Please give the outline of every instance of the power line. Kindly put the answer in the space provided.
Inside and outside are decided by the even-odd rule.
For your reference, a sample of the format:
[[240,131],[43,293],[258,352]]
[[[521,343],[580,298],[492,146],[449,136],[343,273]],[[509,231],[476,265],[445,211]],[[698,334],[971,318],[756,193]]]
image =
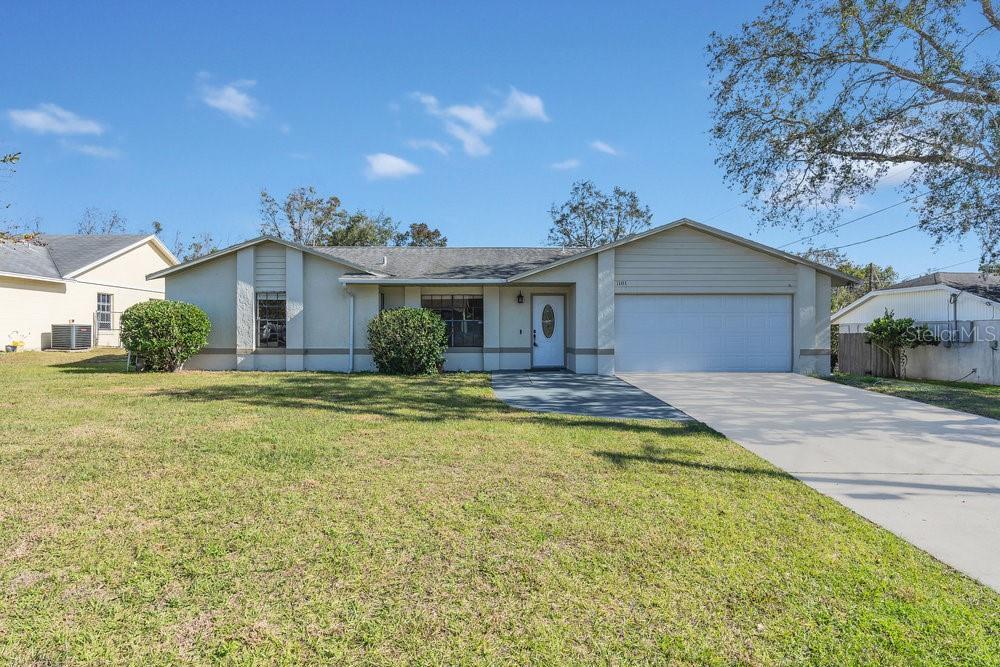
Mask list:
[[820,252],[838,250],[859,245],[888,237],[908,231],[917,228],[919,224],[915,224],[886,234],[855,242],[835,247],[825,248],[817,250],[816,252]]
[[741,207],[743,204],[738,204],[730,208],[729,208],[722,212],[704,220],[705,223],[709,222],[726,214]]
[[933,272],[940,271],[944,269],[951,268],[972,262],[976,262],[980,261],[980,258],[972,258],[959,262],[945,266],[933,268],[928,271]]
[[[960,209],[954,210],[939,214],[919,223],[885,234],[860,241],[836,247],[821,249],[816,252],[837,250],[862,244],[891,236],[913,229],[922,225],[957,213]],[[998,211],[999,209],[991,209],[987,212],[992,213]]]
[[780,250],[799,243],[831,232],[846,226],[873,216],[930,194],[925,192],[900,201],[880,209],[868,213],[845,222],[841,223],[830,228],[796,240],[778,247]]

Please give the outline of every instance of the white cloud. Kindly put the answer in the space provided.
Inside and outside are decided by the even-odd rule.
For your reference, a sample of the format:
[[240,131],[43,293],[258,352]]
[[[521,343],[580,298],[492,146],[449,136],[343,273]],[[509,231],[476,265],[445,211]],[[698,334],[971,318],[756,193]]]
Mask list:
[[291,133],[291,126],[287,123],[281,123],[278,127],[278,129],[281,134],[288,135]]
[[51,103],[44,103],[33,109],[8,109],[8,116],[12,124],[16,127],[23,128],[41,134],[78,135],[99,135],[104,132],[104,128],[99,122],[81,117],[75,113]]
[[591,148],[599,152],[614,156],[618,156],[620,151],[606,142],[599,140],[594,140],[589,144]]
[[400,157],[385,153],[378,153],[365,156],[368,163],[366,174],[369,179],[397,179],[421,173],[421,169],[416,165]]
[[450,150],[449,146],[437,141],[428,139],[412,139],[407,142],[407,146],[415,150],[431,150],[445,156],[449,154]]
[[529,120],[548,121],[541,98],[512,88],[503,106],[499,111],[492,112],[482,105],[457,104],[443,107],[434,95],[418,92],[412,93],[411,97],[420,103],[428,114],[441,119],[445,131],[461,143],[466,154],[476,157],[488,155],[492,148],[486,143],[486,138],[492,135],[501,124],[517,120]]
[[911,162],[905,162],[897,165],[891,168],[879,181],[879,185],[884,185],[893,186],[901,184],[909,178],[917,167],[919,163]]
[[482,106],[478,105],[473,106],[467,105],[453,105],[444,110],[445,116],[455,119],[468,127],[471,131],[484,136],[491,134],[496,128],[498,124],[496,120],[488,114]]
[[122,155],[121,150],[92,144],[86,144],[64,143],[64,146],[68,149],[87,156],[104,159],[119,159]]
[[492,149],[484,140],[482,136],[469,127],[453,122],[446,122],[445,127],[447,132],[462,143],[464,151],[469,155],[475,157],[480,157],[490,154]]
[[575,169],[580,166],[581,163],[579,159],[572,158],[550,164],[550,168],[562,171]]
[[218,86],[209,83],[207,73],[201,72],[198,76],[200,81],[199,88],[199,97],[206,105],[219,111],[236,120],[247,121],[256,118],[260,112],[260,105],[259,101],[246,92],[257,84],[254,80],[239,80]]
[[544,111],[544,104],[540,97],[520,91],[512,86],[504,105],[498,115],[503,118],[512,119],[538,120],[546,123],[550,120]]

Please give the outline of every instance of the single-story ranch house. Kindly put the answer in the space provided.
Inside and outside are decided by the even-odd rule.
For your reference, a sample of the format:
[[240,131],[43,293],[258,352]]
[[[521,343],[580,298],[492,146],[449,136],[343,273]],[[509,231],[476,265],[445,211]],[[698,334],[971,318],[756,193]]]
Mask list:
[[164,280],[155,278],[147,280],[147,274],[176,265],[178,261],[155,235],[110,234],[106,235],[40,235],[31,241],[0,241],[0,345],[23,339],[27,350],[49,348],[52,325],[73,323],[91,326],[92,345],[118,345],[118,316],[128,307],[139,302],[164,297]]
[[830,371],[830,288],[851,283],[855,279],[829,268],[690,220],[682,219],[598,248],[312,247],[264,236],[149,275],[150,279],[165,279],[166,298],[190,302],[204,308],[213,323],[208,346],[186,364],[193,369],[372,371],[374,365],[366,341],[367,323],[382,309],[409,306],[429,308],[441,314],[449,331],[445,370],[564,368],[579,373],[608,375],[620,371],[764,371],[824,374]]

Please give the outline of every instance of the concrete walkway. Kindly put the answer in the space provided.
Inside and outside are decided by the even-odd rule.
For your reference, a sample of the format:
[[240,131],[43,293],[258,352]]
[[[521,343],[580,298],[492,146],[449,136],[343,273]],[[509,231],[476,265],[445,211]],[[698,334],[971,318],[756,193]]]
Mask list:
[[527,410],[602,417],[636,419],[666,419],[680,421],[691,421],[682,412],[656,398],[617,378],[591,375],[579,375],[567,372],[536,372],[511,371],[494,373],[492,377],[493,390],[498,398],[514,407]]
[[793,374],[623,374],[622,379],[686,412],[825,494],[979,581],[1000,591],[1000,421],[963,413]]

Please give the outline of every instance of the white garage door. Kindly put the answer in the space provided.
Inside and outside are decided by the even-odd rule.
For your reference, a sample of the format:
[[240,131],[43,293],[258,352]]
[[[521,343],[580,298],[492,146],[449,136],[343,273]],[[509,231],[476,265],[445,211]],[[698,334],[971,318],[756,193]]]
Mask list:
[[615,301],[615,364],[617,372],[656,371],[791,371],[791,295],[618,295]]

